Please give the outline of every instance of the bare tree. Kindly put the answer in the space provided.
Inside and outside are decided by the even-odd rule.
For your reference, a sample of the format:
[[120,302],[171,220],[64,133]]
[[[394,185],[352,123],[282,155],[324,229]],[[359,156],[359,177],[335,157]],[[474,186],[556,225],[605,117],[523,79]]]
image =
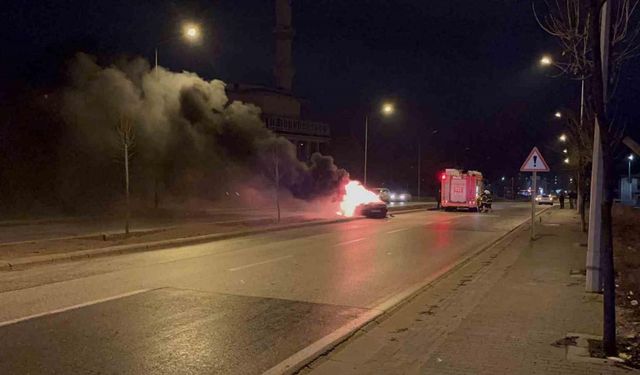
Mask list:
[[581,121],[578,114],[577,116],[572,110],[562,110],[563,116],[566,120],[564,126],[569,136],[567,139],[567,148],[572,161],[571,166],[571,170],[575,173],[578,203],[578,210],[580,215],[582,231],[587,233],[586,208],[586,200],[588,188],[588,180],[591,168],[593,137],[593,127],[585,124],[592,124],[591,114],[586,115],[586,121]]
[[[624,127],[619,127],[611,113],[611,100],[616,92],[624,64],[638,55],[640,45],[637,40],[640,33],[640,25],[637,21],[639,0],[595,0],[543,0],[544,15],[541,19],[534,3],[534,13],[542,28],[558,40],[562,53],[562,59],[555,65],[565,74],[575,79],[588,80],[590,90],[585,102],[593,114],[594,124],[599,130],[603,164],[603,190],[601,232],[601,263],[604,298],[603,347],[607,355],[616,355],[615,308],[615,279],[613,259],[612,222],[611,210],[613,201],[613,193],[616,186],[614,163],[616,150],[624,135]],[[601,41],[601,21],[603,14],[610,19],[610,28],[606,28],[608,22],[604,22],[605,39]],[[601,54],[601,49],[604,45],[605,56]],[[602,10],[607,9],[608,14]]]
[[125,183],[126,210],[125,223],[125,233],[127,236],[130,232],[130,174],[129,176],[130,168],[130,161],[134,154],[133,152],[135,145],[135,131],[133,123],[130,118],[122,115],[116,127],[119,141],[121,159],[124,165]]

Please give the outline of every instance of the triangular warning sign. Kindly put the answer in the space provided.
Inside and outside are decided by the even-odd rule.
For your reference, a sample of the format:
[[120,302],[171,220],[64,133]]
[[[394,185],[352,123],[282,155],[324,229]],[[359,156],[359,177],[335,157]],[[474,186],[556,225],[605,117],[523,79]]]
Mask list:
[[534,147],[520,169],[521,172],[549,172],[550,170],[548,165],[537,148],[538,147]]

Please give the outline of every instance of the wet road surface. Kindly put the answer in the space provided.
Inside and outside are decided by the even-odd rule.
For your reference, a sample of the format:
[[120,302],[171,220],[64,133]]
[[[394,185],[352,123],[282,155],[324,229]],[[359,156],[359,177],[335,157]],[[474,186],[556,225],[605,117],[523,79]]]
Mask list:
[[129,374],[150,373],[240,373],[244,374],[261,373],[293,354],[411,287],[445,270],[459,260],[500,237],[528,218],[528,204],[495,204],[496,209],[489,214],[424,211],[396,216],[386,220],[362,220],[338,224],[302,228],[192,246],[46,266],[0,273],[0,374],[107,373]]

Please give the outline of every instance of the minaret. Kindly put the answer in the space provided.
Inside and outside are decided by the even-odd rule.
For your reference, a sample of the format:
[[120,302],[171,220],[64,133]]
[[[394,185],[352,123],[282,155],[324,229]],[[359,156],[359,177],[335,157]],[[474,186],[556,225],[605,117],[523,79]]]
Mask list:
[[292,86],[294,71],[292,60],[292,40],[294,35],[294,31],[291,24],[292,16],[290,0],[275,0],[276,4],[276,26],[274,30],[276,41],[275,65],[274,69],[275,83],[277,88],[288,91],[292,91]]

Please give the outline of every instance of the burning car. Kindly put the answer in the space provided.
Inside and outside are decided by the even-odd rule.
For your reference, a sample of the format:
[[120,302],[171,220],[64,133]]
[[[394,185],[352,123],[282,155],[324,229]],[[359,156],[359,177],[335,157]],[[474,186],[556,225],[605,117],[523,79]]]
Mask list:
[[363,216],[374,218],[386,218],[388,211],[387,205],[383,202],[372,202],[363,204],[356,209],[356,212]]
[[342,216],[351,217],[357,214],[369,217],[381,217],[383,218],[387,216],[387,205],[380,199],[379,195],[367,189],[358,181],[349,181],[344,187],[342,192],[339,210],[337,214]]

